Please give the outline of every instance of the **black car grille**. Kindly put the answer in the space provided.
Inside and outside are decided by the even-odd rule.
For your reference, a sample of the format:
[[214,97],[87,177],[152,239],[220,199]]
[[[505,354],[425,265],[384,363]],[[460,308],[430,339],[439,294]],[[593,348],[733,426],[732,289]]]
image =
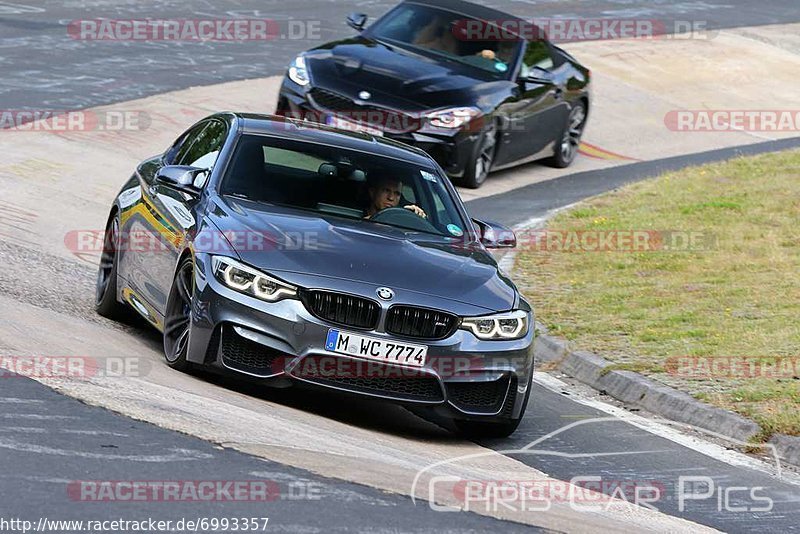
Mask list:
[[400,376],[376,377],[371,376],[359,377],[347,376],[329,377],[294,375],[299,378],[303,378],[313,383],[324,386],[333,387],[357,393],[364,393],[404,400],[423,402],[440,402],[444,400],[443,392],[438,380],[434,377],[425,373],[413,374],[404,373]]
[[324,291],[306,291],[301,294],[301,299],[309,312],[320,319],[342,325],[365,329],[375,329],[379,320],[380,307],[377,303],[368,299],[355,296]]
[[353,100],[333,92],[318,88],[313,88],[309,93],[314,102],[321,107],[331,111],[339,111],[344,112],[353,111],[356,106],[355,102]]
[[229,326],[222,329],[221,355],[224,365],[235,370],[260,376],[267,376],[277,374],[283,371],[283,354],[279,351],[240,336]]
[[396,335],[425,339],[441,339],[447,337],[453,333],[458,323],[458,318],[451,314],[434,310],[398,305],[390,308],[386,320],[386,331]]
[[370,105],[360,105],[348,97],[320,88],[314,88],[308,93],[312,101],[318,108],[336,113],[342,118],[358,122],[365,122],[383,130],[399,133],[415,130],[419,128],[419,120],[410,115]]
[[509,376],[497,380],[485,382],[452,382],[446,384],[449,400],[458,407],[466,411],[481,413],[494,413],[498,412],[506,399],[506,395],[509,390]]

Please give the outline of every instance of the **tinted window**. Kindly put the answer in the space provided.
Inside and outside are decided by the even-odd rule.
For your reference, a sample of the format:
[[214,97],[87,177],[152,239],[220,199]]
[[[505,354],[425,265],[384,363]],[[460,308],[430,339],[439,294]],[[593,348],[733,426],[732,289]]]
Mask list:
[[207,123],[203,122],[194,126],[182,134],[175,142],[166,154],[165,159],[167,164],[178,164],[176,163],[186,151],[188,151],[196,137],[206,127]]
[[[402,4],[382,18],[368,30],[368,36],[429,51],[441,56],[478,68],[483,71],[502,77],[508,76],[521,47],[522,40],[501,35],[494,26],[471,19],[460,14],[423,5],[410,3]],[[475,28],[471,24],[478,24]]]
[[176,159],[176,164],[181,165],[186,165],[203,168],[212,168],[224,143],[227,132],[226,125],[220,121],[215,120],[208,123],[199,133],[194,140],[188,139],[186,145],[190,147],[186,150],[182,148]]
[[427,217],[407,216],[401,208],[399,217],[379,218],[379,223],[458,238],[467,227],[461,218],[454,200],[445,186],[445,177],[433,167],[421,166],[404,161],[346,149],[340,147],[253,135],[243,135],[239,141],[231,163],[222,182],[221,193],[267,203],[295,208],[331,216],[371,221],[371,217],[388,207],[380,204],[380,191],[394,190],[391,207],[419,206]]

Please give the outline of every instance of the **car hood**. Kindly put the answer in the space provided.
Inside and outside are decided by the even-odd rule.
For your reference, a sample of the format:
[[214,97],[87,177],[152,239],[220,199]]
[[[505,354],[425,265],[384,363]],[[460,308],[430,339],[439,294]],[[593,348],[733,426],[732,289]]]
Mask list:
[[477,105],[483,95],[496,93],[499,87],[514,86],[510,81],[493,78],[490,72],[485,74],[473,67],[441,59],[437,59],[399,47],[389,46],[360,37],[330,43],[307,53],[306,60],[312,79],[312,85],[340,93],[356,100],[361,91],[368,90],[372,95],[369,102],[407,111],[420,111],[445,107]]
[[220,231],[232,237],[233,249],[245,263],[275,275],[291,283],[302,285],[308,281],[308,275],[354,281],[410,291],[455,301],[492,311],[507,311],[515,305],[516,289],[512,282],[499,271],[493,258],[484,250],[451,238],[427,235],[361,220],[352,220],[226,197],[214,199],[215,208],[209,211],[208,218]]

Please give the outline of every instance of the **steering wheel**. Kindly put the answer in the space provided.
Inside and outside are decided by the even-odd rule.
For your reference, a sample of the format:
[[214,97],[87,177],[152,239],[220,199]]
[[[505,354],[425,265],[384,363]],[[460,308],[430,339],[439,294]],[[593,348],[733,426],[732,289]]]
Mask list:
[[419,216],[410,210],[399,206],[394,206],[379,211],[369,218],[372,221],[421,231],[437,233],[438,231],[435,226],[425,219]]

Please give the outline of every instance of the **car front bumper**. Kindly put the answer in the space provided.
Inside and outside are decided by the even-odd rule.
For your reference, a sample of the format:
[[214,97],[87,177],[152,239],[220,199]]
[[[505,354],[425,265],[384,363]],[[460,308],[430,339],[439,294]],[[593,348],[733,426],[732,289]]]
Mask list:
[[[253,379],[277,387],[298,384],[320,387],[407,404],[430,407],[439,413],[457,419],[489,420],[517,418],[522,411],[533,372],[533,328],[521,339],[506,341],[486,341],[477,339],[472,333],[459,329],[446,338],[439,340],[420,340],[393,336],[383,331],[381,319],[376,330],[367,331],[328,323],[312,315],[300,300],[288,299],[273,303],[264,302],[226,287],[212,276],[208,257],[199,254],[196,258],[196,295],[188,357],[191,362]],[[334,353],[325,349],[326,334],[332,328],[371,337],[428,345],[427,361],[422,368],[413,368]],[[365,284],[361,295],[368,296],[374,289]],[[385,316],[388,306],[380,311]]]
[[[481,132],[479,128],[462,129],[424,128],[416,131],[400,132],[383,131],[381,136],[422,149],[434,159],[451,178],[458,178],[462,176],[470,162],[480,138]],[[285,77],[280,90],[276,114],[289,117],[306,118],[310,117],[317,122],[335,112],[315,106],[309,97],[307,88],[302,87]]]

